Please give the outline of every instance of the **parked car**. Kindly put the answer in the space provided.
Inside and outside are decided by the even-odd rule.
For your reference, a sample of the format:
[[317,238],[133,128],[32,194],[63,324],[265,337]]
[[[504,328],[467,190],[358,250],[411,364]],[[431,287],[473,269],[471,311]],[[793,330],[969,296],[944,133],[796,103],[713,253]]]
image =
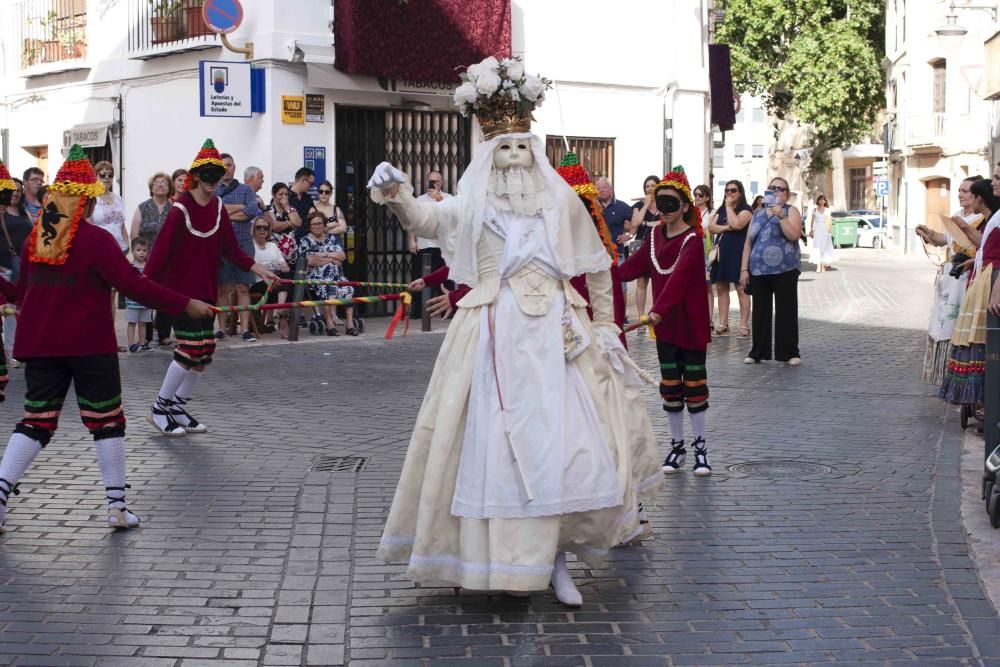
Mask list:
[[887,229],[888,225],[886,220],[876,217],[873,219],[861,219],[858,223],[857,247],[870,247],[876,249],[884,248],[887,246],[888,236]]
[[861,209],[856,209],[854,210],[849,210],[847,213],[852,216],[860,218],[870,222],[875,221],[876,223],[879,221],[880,217],[879,211],[875,210]]

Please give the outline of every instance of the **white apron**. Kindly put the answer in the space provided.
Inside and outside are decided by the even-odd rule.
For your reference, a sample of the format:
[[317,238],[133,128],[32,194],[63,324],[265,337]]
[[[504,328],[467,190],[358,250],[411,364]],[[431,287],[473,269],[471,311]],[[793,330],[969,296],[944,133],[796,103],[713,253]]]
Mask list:
[[[487,209],[485,233],[495,233],[505,240],[499,264],[501,287],[493,308],[482,308],[470,393],[469,408],[451,511],[454,516],[470,518],[521,518],[553,516],[622,505],[623,497],[611,451],[597,416],[597,410],[578,370],[565,360],[563,318],[568,318],[578,332],[583,329],[573,308],[568,308],[559,281],[569,277],[560,275],[540,216],[527,216]],[[526,313],[509,281],[517,276],[520,288],[530,294],[532,284],[549,288],[558,284],[546,312],[535,315]]]

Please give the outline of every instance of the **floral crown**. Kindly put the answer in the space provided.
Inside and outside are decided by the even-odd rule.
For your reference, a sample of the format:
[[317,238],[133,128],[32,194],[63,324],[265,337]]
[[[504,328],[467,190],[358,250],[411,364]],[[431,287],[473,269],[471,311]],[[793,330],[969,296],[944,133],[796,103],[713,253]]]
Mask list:
[[529,132],[533,110],[544,102],[545,92],[552,84],[551,80],[525,73],[523,63],[519,57],[507,58],[500,60],[491,56],[476,64],[470,66],[459,76],[463,82],[454,93],[454,101],[464,116],[477,115],[485,140],[507,133]]

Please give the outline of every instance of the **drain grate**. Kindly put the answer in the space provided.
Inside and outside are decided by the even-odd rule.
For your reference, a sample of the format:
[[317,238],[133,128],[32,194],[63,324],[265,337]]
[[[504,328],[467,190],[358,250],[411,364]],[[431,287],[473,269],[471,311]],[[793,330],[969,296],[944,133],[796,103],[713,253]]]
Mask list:
[[788,477],[793,478],[813,476],[831,473],[833,468],[820,464],[798,461],[789,461],[777,460],[775,461],[767,461],[751,462],[732,465],[728,469],[732,472],[755,477]]
[[315,459],[310,471],[319,472],[344,472],[357,473],[364,470],[369,460],[367,457],[340,456],[320,456]]

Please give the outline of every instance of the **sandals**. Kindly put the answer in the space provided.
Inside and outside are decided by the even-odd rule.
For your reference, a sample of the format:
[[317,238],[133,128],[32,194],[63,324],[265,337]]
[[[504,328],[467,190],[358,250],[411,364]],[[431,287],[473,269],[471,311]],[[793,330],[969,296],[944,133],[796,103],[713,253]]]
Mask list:
[[337,329],[335,324],[334,326],[327,328],[326,331],[327,335],[335,337],[340,335],[338,330]]
[[714,333],[718,336],[727,335],[729,334],[730,329],[728,325],[724,325],[716,328]]
[[752,335],[749,327],[740,327],[737,334],[737,338],[748,338]]
[[358,331],[355,327],[348,327],[350,328],[346,328],[345,333],[349,336],[358,336],[359,332]]

